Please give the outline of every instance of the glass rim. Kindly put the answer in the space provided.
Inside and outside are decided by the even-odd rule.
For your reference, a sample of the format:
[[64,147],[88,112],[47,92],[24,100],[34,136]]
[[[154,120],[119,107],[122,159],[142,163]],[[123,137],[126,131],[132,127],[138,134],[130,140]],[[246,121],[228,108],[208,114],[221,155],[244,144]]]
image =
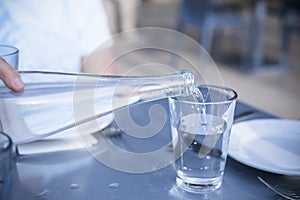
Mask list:
[[10,45],[2,44],[0,44],[0,48],[4,48],[2,49],[6,48],[10,50],[10,52],[4,53],[2,54],[1,52],[0,57],[12,55],[17,54],[19,51],[19,49],[14,46]]
[[227,99],[218,101],[204,102],[197,102],[192,100],[188,100],[182,99],[182,100],[177,97],[169,97],[172,99],[181,103],[192,104],[206,105],[219,104],[223,104],[230,103],[234,101],[238,98],[238,94],[237,93],[234,89],[224,86],[215,85],[207,84],[202,84],[195,86],[198,88],[203,87],[209,89],[217,89],[232,93],[231,97]]

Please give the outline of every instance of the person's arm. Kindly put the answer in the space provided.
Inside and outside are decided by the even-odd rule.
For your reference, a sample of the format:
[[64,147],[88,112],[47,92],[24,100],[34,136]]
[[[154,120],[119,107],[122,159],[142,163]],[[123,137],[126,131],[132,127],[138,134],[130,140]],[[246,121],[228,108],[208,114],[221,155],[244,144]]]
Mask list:
[[108,49],[96,50],[94,51],[89,55],[82,58],[81,71],[87,73],[91,73],[103,75],[116,75],[116,70],[113,62],[113,53],[111,48],[106,48]]
[[10,89],[15,92],[21,92],[24,88],[24,84],[18,72],[3,59],[0,56],[0,79],[2,79],[5,85]]

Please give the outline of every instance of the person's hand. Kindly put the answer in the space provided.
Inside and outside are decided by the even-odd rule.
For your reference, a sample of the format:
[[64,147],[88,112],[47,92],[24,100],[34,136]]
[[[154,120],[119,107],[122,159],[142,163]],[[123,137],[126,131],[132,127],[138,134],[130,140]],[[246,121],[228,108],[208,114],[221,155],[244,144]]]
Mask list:
[[24,84],[18,72],[3,59],[0,56],[0,79],[2,79],[5,85],[10,89],[15,92],[21,92],[24,88]]

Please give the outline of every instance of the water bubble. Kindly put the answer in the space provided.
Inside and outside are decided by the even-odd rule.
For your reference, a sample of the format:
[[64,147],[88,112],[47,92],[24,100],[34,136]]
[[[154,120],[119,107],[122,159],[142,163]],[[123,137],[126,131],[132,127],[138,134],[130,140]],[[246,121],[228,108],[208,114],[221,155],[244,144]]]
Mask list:
[[73,182],[70,186],[71,189],[78,189],[80,186],[78,184],[74,183]]
[[121,186],[120,185],[120,184],[116,182],[112,183],[107,187],[115,189]]

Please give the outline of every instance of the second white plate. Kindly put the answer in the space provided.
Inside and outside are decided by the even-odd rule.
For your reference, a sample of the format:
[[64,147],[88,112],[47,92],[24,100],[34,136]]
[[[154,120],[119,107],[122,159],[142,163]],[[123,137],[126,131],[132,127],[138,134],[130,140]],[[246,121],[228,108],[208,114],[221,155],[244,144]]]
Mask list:
[[261,119],[257,120],[252,120],[234,124],[232,128],[229,149],[229,156],[238,161],[246,165],[269,172],[285,175],[300,175],[300,121],[293,120],[273,119]]

